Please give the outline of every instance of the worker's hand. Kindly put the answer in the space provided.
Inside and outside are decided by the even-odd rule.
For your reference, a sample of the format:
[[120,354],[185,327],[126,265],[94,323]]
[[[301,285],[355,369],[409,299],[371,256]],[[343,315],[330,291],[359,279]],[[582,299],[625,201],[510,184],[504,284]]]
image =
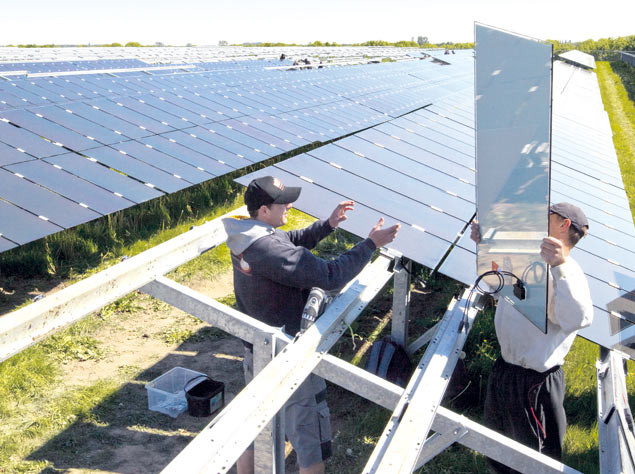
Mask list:
[[382,228],[384,221],[383,216],[374,227],[370,231],[369,237],[373,242],[378,249],[393,241],[401,227],[400,224],[396,224],[390,227],[383,229]]
[[329,219],[329,223],[332,228],[337,228],[339,224],[343,221],[347,219],[346,212],[354,209],[354,201],[350,200],[340,202],[333,211]]
[[541,256],[546,263],[553,267],[557,266],[565,262],[564,245],[560,240],[554,237],[549,236],[543,239],[541,245]]
[[471,234],[470,236],[473,241],[477,244],[481,242],[481,238],[480,227],[478,223],[475,219],[471,225]]

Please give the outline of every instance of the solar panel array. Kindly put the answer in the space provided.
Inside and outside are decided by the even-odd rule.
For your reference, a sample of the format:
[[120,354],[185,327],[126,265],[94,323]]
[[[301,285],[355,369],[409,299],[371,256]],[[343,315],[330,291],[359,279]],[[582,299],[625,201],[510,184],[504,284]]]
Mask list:
[[[326,217],[341,199],[354,199],[357,207],[342,227],[364,237],[380,216],[386,216],[387,223],[400,222],[403,229],[391,246],[416,261],[469,285],[475,281],[475,246],[467,232],[461,235],[456,246],[451,247],[474,213],[474,126],[473,93],[470,76],[461,91],[436,99],[426,108],[372,128],[239,179],[240,183],[247,184],[253,177],[270,174],[280,177],[285,184],[302,186],[303,190],[296,207],[318,217]],[[581,332],[584,337],[604,346],[619,349],[632,358],[635,354],[635,230],[612,141],[612,134],[594,73],[556,60],[553,83],[552,165],[551,202],[569,201],[583,208],[590,221],[590,234],[581,241],[571,253],[587,275],[595,310],[594,324]]]
[[453,87],[465,79],[465,73],[427,61],[412,61],[296,71],[266,69],[267,61],[199,64],[196,71],[162,70],[152,73],[133,71],[126,73],[36,77],[8,77],[0,80],[0,252],[121,209],[188,187],[316,141],[325,142],[372,126],[429,104],[432,97],[450,94]]
[[[206,64],[220,63],[224,67],[230,62],[253,63],[253,59],[272,60],[271,66],[281,65],[276,60],[283,54],[292,60],[308,58],[317,63],[367,62],[384,58],[407,59],[411,53],[419,57],[422,50],[417,48],[373,47],[257,47],[227,46],[223,47],[205,46],[201,47],[84,47],[36,48],[0,47],[0,71],[25,71],[33,73],[88,70],[93,69],[140,67],[151,65]],[[431,53],[435,50],[424,50]]]

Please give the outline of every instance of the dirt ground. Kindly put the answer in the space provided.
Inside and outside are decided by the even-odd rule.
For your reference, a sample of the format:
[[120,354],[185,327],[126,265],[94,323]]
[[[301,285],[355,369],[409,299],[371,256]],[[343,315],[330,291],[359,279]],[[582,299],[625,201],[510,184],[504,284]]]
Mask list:
[[[45,460],[53,464],[43,472],[83,473],[87,472],[138,473],[160,472],[212,419],[192,417],[186,412],[175,418],[148,410],[145,384],[174,367],[179,366],[202,372],[225,384],[225,402],[229,403],[243,387],[242,364],[242,344],[240,340],[214,329],[176,309],[140,294],[134,304],[140,307],[128,315],[119,315],[92,334],[106,350],[105,357],[99,360],[73,361],[64,364],[62,378],[65,382],[61,390],[90,386],[104,380],[115,381],[121,385],[83,420],[73,423],[29,456],[28,460]],[[350,435],[340,435],[350,429],[346,425],[359,416],[358,408],[365,404],[362,399],[333,385],[329,390],[329,404],[331,408],[335,450],[349,467],[344,471],[342,464],[327,463],[327,472],[357,472],[373,447],[361,436],[367,446],[350,445]],[[214,298],[222,298],[233,292],[231,271],[212,281],[204,280],[187,282],[187,286]],[[386,318],[390,311],[392,297],[385,295],[376,301],[368,317],[370,326]],[[346,352],[349,358],[361,348],[368,348],[361,339],[349,334],[334,348],[335,352]],[[183,342],[166,343],[165,334],[191,331]],[[287,472],[298,472],[292,452],[287,458]],[[60,290],[54,286],[49,292]]]

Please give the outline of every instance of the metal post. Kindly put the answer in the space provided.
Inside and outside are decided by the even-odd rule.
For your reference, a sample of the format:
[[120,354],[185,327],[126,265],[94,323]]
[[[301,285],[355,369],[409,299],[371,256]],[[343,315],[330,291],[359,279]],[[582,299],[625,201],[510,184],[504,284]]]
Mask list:
[[600,470],[607,473],[618,472],[630,474],[635,473],[635,465],[633,459],[635,452],[635,441],[632,429],[632,416],[628,402],[623,367],[623,359],[614,351],[600,347],[600,358],[596,364],[597,378],[598,420],[598,434],[600,450]]
[[410,278],[411,260],[404,263],[400,260],[397,260],[395,269],[393,298],[391,334],[394,340],[403,347],[406,347],[408,335],[408,325],[410,297]]
[[[254,465],[255,473],[262,474],[284,474],[284,442],[285,438],[284,427],[284,405],[270,422],[269,421],[258,435],[254,441]],[[282,347],[274,333],[271,333],[259,338],[253,342],[253,355],[254,359],[253,363],[254,377],[263,370],[281,349]]]

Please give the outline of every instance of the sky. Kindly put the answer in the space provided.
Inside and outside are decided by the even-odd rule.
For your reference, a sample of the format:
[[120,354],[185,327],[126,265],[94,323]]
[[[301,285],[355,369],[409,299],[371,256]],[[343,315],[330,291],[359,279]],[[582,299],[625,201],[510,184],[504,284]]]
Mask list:
[[229,1],[207,0],[111,0],[104,2],[69,0],[0,0],[0,45],[17,44],[98,44],[135,41],[145,44],[163,43],[167,45],[217,45],[220,39],[232,44],[247,42],[279,42],[305,44],[316,40],[343,43],[356,43],[376,39],[391,41],[406,40],[425,35],[432,43],[473,41],[473,25],[475,21],[535,38],[579,41],[590,39],[635,35],[635,0],[613,0],[606,2],[583,0],[514,0],[387,1],[365,0],[247,0]]

